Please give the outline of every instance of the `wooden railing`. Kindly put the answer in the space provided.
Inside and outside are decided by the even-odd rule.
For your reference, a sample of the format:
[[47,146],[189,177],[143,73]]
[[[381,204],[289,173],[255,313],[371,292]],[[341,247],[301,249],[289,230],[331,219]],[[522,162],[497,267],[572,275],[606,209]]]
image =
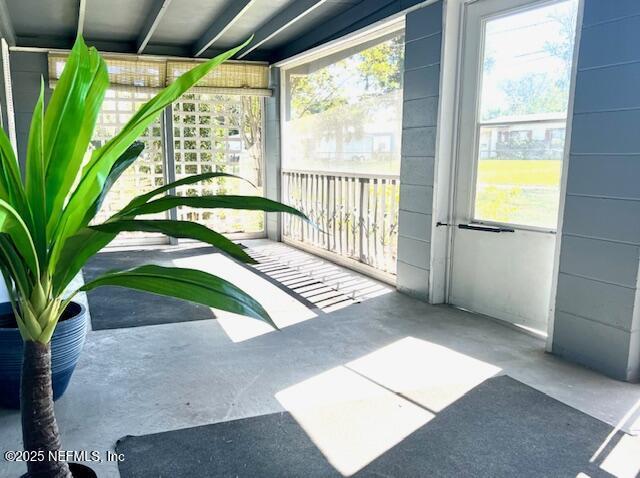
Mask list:
[[315,228],[292,216],[283,215],[283,233],[286,238],[329,251],[360,262],[386,273],[395,274],[396,268],[399,191],[399,177],[390,175],[339,173],[293,170],[283,170],[282,175],[282,195],[283,201],[305,212],[319,228]]

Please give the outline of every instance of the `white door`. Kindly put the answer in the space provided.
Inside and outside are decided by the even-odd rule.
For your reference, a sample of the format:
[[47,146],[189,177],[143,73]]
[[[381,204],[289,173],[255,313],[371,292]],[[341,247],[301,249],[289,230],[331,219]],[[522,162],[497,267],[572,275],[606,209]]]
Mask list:
[[539,331],[546,331],[552,276],[567,111],[578,1],[483,0],[467,4],[465,14],[458,138],[459,142],[454,185],[454,225],[449,295],[449,302],[457,306]]

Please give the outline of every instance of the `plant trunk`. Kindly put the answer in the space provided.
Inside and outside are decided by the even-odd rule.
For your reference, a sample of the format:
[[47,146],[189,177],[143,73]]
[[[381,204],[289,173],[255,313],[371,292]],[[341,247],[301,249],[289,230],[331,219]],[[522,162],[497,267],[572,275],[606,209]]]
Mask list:
[[29,478],[71,478],[67,462],[55,460],[50,460],[49,452],[54,452],[60,449],[60,435],[55,417],[51,377],[51,355],[50,344],[44,344],[33,341],[26,341],[24,345],[24,351],[21,382],[21,412],[24,450],[31,452],[43,452],[39,454],[33,453],[35,460],[27,462]]

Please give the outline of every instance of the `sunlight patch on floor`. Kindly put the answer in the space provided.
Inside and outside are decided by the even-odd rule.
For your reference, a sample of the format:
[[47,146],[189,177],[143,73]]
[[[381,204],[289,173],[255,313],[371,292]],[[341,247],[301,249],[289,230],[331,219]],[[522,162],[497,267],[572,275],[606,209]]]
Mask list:
[[640,437],[624,434],[603,461],[599,468],[618,478],[637,478],[640,474]]
[[385,387],[398,392],[431,410],[437,412],[445,408],[473,388],[500,372],[500,368],[443,346],[412,337],[407,337],[346,364],[347,367]]
[[337,367],[276,393],[276,398],[292,415],[331,464],[346,477],[352,475],[393,447],[432,419],[434,415],[343,367]]
[[454,402],[480,383],[500,372],[499,368],[438,345],[412,337],[406,337],[349,363],[332,369],[278,392],[275,397],[294,417],[331,464],[345,476],[352,475],[392,448],[405,438],[430,421],[436,413]]

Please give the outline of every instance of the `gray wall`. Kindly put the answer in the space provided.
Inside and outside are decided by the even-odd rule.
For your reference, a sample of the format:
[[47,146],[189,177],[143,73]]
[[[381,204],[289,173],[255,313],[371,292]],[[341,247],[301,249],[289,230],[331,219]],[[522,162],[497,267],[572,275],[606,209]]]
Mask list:
[[[264,141],[265,155],[264,159],[265,169],[265,196],[274,200],[281,200],[280,193],[280,177],[281,165],[280,142],[280,69],[275,67],[271,67],[270,72],[270,86],[273,90],[274,95],[266,99],[265,110],[265,137]],[[267,213],[266,232],[269,239],[276,240],[280,240],[281,231],[280,226],[280,214],[272,213]]]
[[408,14],[406,20],[406,34],[402,146],[397,278],[397,288],[401,291],[424,300],[428,300],[434,177],[434,164],[440,84],[440,63],[442,38],[443,2],[440,1]]
[[619,379],[637,381],[640,377],[640,328],[638,296],[638,269],[640,252],[640,73],[640,4],[637,0],[586,0],[579,52],[575,99],[562,236],[552,349],[554,353],[598,370]]
[[48,62],[46,53],[22,52],[11,52],[10,59],[11,76],[16,128],[16,136],[19,161],[24,165],[28,136],[33,109],[37,100],[40,89],[41,75],[45,80],[45,101],[48,101],[51,91],[48,86]]

